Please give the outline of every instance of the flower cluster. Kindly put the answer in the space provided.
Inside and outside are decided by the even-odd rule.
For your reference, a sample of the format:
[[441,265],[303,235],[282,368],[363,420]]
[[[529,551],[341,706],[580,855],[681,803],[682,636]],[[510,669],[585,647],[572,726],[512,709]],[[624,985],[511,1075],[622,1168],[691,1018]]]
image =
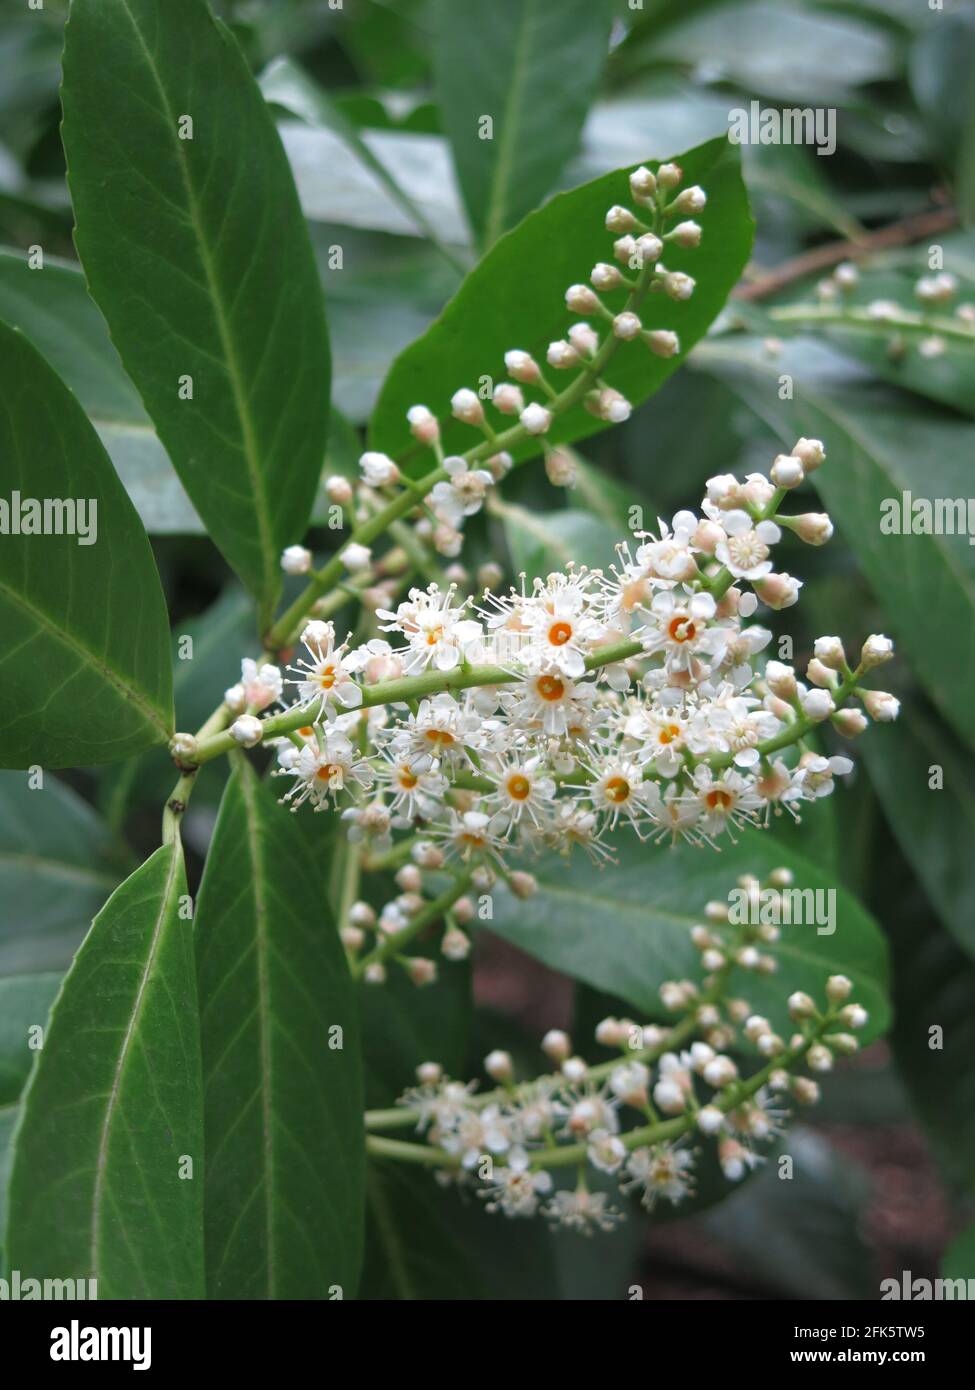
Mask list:
[[[869,300],[862,310],[866,318],[881,327],[889,324],[891,334],[888,344],[888,354],[895,359],[901,359],[908,351],[909,343],[902,330],[906,328],[924,328],[930,316],[937,316],[930,332],[925,332],[917,341],[917,350],[921,357],[930,360],[942,356],[947,346],[945,332],[953,329],[952,338],[970,334],[975,338],[975,304],[968,302],[956,303],[960,284],[954,274],[943,270],[921,275],[914,284],[914,296],[918,307],[906,306],[892,299],[880,298]],[[817,282],[816,293],[821,304],[832,305],[849,299],[861,285],[860,271],[851,261],[837,266],[831,275]],[[950,311],[951,319],[942,318]]]
[[[452,1081],[435,1062],[417,1068],[417,1084],[400,1097],[401,1115],[380,1111],[377,1127],[409,1122],[438,1153],[438,1178],[475,1189],[489,1210],[515,1218],[542,1214],[561,1226],[585,1233],[610,1229],[623,1218],[604,1190],[590,1191],[591,1176],[604,1185],[607,1175],[650,1211],[661,1202],[676,1206],[693,1194],[701,1144],[713,1144],[725,1179],[737,1182],[762,1161],[764,1150],[783,1129],[789,1104],[810,1105],[819,1098],[818,1077],[832,1069],[834,1058],[857,1051],[855,1032],[867,1024],[866,1010],[851,1000],[852,982],[840,974],[825,979],[825,1005],[821,1010],[806,992],[793,992],[784,1003],[795,1032],[784,1038],[738,994],[750,974],[774,974],[779,927],[769,924],[769,902],[791,892],[792,873],[780,868],[764,884],[750,875],[739,880],[739,894],[750,910],[730,914],[728,902],[711,902],[689,935],[701,958],[701,980],[668,981],[660,986],[661,1005],[678,1020],[667,1027],[611,1017],[598,1023],[594,1040],[618,1054],[615,1060],[592,1066],[574,1052],[569,1035],[557,1029],[545,1034],[541,1048],[557,1070],[517,1084],[511,1055],[497,1050],[484,1058],[484,1069],[498,1089],[478,1095],[475,1083]],[[553,1170],[571,1166],[578,1176],[574,1189],[556,1190]]]
[[[630,193],[635,210],[616,204],[606,212],[606,229],[615,235],[611,262],[599,262],[591,269],[589,284],[571,284],[564,294],[569,312],[584,317],[568,325],[565,337],[548,344],[545,367],[524,349],[512,348],[503,354],[507,379],[493,384],[483,394],[466,386],[454,391],[450,404],[452,417],[477,431],[482,441],[465,455],[442,456],[440,421],[426,405],[416,404],[406,412],[410,431],[419,444],[432,450],[443,476],[432,485],[427,499],[429,514],[416,522],[416,535],[443,556],[459,555],[464,521],[481,509],[488,492],[513,466],[513,456],[505,446],[512,434],[541,439],[548,477],[556,486],[572,486],[576,471],[571,455],[550,445],[545,437],[566,402],[567,390],[560,392],[546,372],[583,374],[589,387],[581,396],[586,410],[609,424],[627,420],[632,404],[600,378],[608,344],[640,342],[654,355],[670,359],[680,352],[679,336],[671,329],[646,329],[639,315],[640,304],[647,294],[663,295],[678,304],[691,298],[695,279],[663,264],[668,246],[691,249],[700,245],[703,229],[686,214],[702,212],[708,199],[698,185],[679,189],[684,176],[678,165],[666,162],[655,173],[642,166],[629,175]],[[360,459],[361,480],[367,489],[393,489],[403,481],[398,464],[384,452],[368,451]],[[302,547],[288,547],[281,562],[288,573],[306,573],[311,563]],[[333,501],[347,506],[355,495],[347,478],[327,479],[326,490]],[[352,548],[354,567],[367,565],[370,552]]]

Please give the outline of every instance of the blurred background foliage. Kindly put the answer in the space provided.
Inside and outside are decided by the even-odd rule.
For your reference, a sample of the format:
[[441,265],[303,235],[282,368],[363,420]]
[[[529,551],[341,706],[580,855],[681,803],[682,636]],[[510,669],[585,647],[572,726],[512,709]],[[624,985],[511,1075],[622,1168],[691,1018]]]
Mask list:
[[[324,471],[353,473],[364,431],[392,362],[435,319],[482,252],[546,196],[637,160],[665,158],[726,131],[732,107],[828,106],[837,109],[837,151],[826,159],[807,146],[744,146],[741,156],[758,232],[742,291],[682,370],[626,424],[581,446],[579,487],[568,495],[549,486],[540,468],[521,469],[470,529],[465,563],[506,556],[511,573],[579,560],[606,564],[633,502],[643,505],[647,525],[697,501],[710,474],[761,467],[802,433],[824,438],[831,461],[814,479],[839,528],[833,544],[786,560],[807,581],[802,605],[772,619],[803,664],[816,633],[837,630],[854,651],[869,631],[890,631],[901,651],[887,682],[905,704],[900,723],[862,741],[855,778],[773,848],[806,856],[877,918],[890,945],[894,1023],[889,1038],[839,1070],[786,1146],[797,1162],[794,1182],[778,1182],[775,1162],[718,1207],[718,1181],[703,1183],[700,1211],[588,1243],[494,1220],[443,1197],[425,1175],[375,1170],[366,1290],[373,1295],[620,1298],[635,1283],[655,1297],[876,1297],[882,1275],[934,1275],[951,1237],[950,1272],[975,1276],[969,1222],[975,1173],[975,722],[972,717],[975,554],[963,537],[880,537],[876,503],[907,488],[922,496],[967,497],[975,464],[975,356],[965,343],[927,361],[911,346],[892,355],[888,337],[829,328],[785,332],[775,307],[813,300],[816,281],[842,259],[861,266],[853,304],[888,297],[908,305],[933,243],[975,303],[975,5],[921,0],[643,0],[547,0],[517,72],[512,63],[533,0],[225,0],[213,6],[234,30],[277,117],[322,272],[334,359],[333,426]],[[4,0],[0,24],[0,317],[25,327],[86,405],[153,538],[177,633],[195,636],[194,661],[176,663],[178,727],[196,727],[254,640],[249,607],[210,545],[116,356],[75,262],[59,124],[59,58],[66,3]],[[13,935],[0,929],[3,971],[35,973],[44,1000],[106,891],[151,844],[172,771],[157,751],[124,766],[70,778],[42,825],[33,821],[17,773],[0,778],[0,894],[35,917],[37,950],[25,963]],[[487,940],[473,969],[477,1012],[471,1017],[466,970],[422,996],[399,982],[365,1004],[374,1103],[388,1103],[423,1052],[462,1073],[502,1040],[537,1067],[534,1043],[543,1026],[590,1023],[627,1002],[555,976],[513,945]],[[199,864],[211,831],[222,779],[215,767],[202,779],[184,830]],[[467,138],[475,114],[499,106],[516,126],[500,172],[496,147]],[[0,1127],[9,1126],[18,1080],[0,1071]],[[25,277],[25,250],[43,246],[47,273]],[[728,879],[749,866],[740,851],[721,856]],[[512,345],[524,329],[516,300],[509,305]],[[794,379],[795,399],[778,399],[782,373]],[[498,935],[526,944],[516,925],[498,922]],[[931,767],[944,768],[944,790],[928,790]],[[943,1050],[929,1047],[930,1028],[943,1028]],[[695,911],[694,877],[683,885]]]

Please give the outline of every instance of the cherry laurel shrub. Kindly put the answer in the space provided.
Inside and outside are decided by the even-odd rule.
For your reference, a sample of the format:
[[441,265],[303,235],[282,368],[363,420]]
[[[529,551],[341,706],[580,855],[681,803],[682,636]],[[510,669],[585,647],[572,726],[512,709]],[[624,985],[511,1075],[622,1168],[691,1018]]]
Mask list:
[[[495,500],[512,470],[542,466],[553,488],[572,488],[580,465],[571,441],[617,424],[666,377],[720,310],[747,254],[749,224],[733,153],[719,140],[672,161],[626,169],[554,200],[489,253],[456,298],[460,316],[513,284],[576,268],[538,309],[506,301],[511,340],[498,360],[487,349],[477,379],[456,380],[451,353],[410,400],[395,366],[376,419],[398,412],[349,473],[327,474],[323,487],[338,546],[322,556],[306,542],[326,439],[328,354],[321,295],[291,180],[266,109],[235,47],[195,5],[169,30],[148,3],[130,7],[131,40],[109,75],[90,55],[102,38],[95,4],[78,4],[66,31],[64,133],[81,260],[120,357],[212,539],[253,596],[260,643],[221,650],[208,715],[194,730],[175,726],[166,604],[143,527],[80,404],[25,334],[1,328],[11,406],[0,428],[21,500],[36,492],[97,502],[98,542],[45,541],[29,523],[4,542],[0,599],[8,635],[0,675],[4,763],[44,785],[44,771],[124,760],[138,779],[147,750],[165,744],[175,766],[159,847],[117,887],[94,920],[62,982],[13,1127],[4,1251],[11,1270],[96,1280],[101,1297],[354,1297],[362,1258],[366,1172],[400,1172],[495,1220],[533,1218],[583,1234],[613,1230],[636,1201],[653,1213],[743,1180],[872,1022],[873,983],[835,969],[835,955],[780,950],[801,933],[791,908],[815,886],[764,848],[757,830],[784,816],[808,826],[853,761],[827,749],[897,717],[898,701],[874,684],[893,644],[866,631],[856,654],[825,634],[804,671],[763,656],[773,636],[761,619],[800,600],[801,549],[831,540],[830,516],[791,509],[790,494],[828,461],[829,440],[799,437],[762,472],[711,477],[699,507],[621,536],[614,564],[520,575],[512,588],[493,559],[472,574],[463,564],[465,522]],[[590,1063],[590,1041],[550,1029],[533,1066],[497,1045],[484,1058],[486,1085],[459,1073],[453,1041],[437,1053],[431,1021],[453,1009],[479,924],[504,911],[526,949],[553,874],[583,888],[662,861],[676,843],[702,867],[680,879],[674,976],[658,971],[653,931],[634,944],[630,966],[655,982],[639,1018],[602,1017],[591,1039],[611,1055]],[[228,776],[197,895],[188,892],[180,830],[197,784],[222,767]],[[185,90],[172,54],[188,39],[211,63],[207,89]],[[723,875],[719,850],[743,841],[757,846],[752,872]],[[604,923],[595,909],[574,931],[597,960]],[[379,1057],[369,1055],[372,1018],[399,1020]],[[146,95],[119,126],[119,90],[137,83]],[[259,186],[240,187],[240,142]],[[176,131],[192,111],[193,139]]]

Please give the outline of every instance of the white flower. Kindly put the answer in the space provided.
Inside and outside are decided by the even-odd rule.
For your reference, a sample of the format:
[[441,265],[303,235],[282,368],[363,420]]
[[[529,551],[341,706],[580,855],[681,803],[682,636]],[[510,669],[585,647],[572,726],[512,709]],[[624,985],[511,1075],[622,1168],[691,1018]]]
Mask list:
[[687,1150],[665,1143],[634,1149],[626,1163],[627,1182],[621,1183],[621,1190],[626,1193],[638,1191],[643,1207],[651,1212],[661,1198],[675,1206],[693,1192],[691,1173],[694,1156]]
[[500,1212],[509,1217],[531,1217],[537,1212],[540,1197],[548,1194],[552,1189],[553,1183],[550,1175],[543,1171],[530,1169],[528,1156],[522,1151],[512,1152],[508,1166],[495,1168],[491,1181],[477,1194],[485,1199],[487,1211]]
[[769,547],[781,540],[781,531],[775,523],[766,520],[754,524],[751,517],[745,512],[740,510],[723,511],[718,518],[726,534],[725,539],[718,542],[715,552],[716,557],[735,577],[754,581],[768,574],[772,568]]
[[274,775],[292,775],[295,783],[283,798],[296,811],[307,799],[312,802],[316,811],[325,810],[330,798],[333,802],[344,789],[368,789],[373,784],[374,775],[370,766],[358,753],[355,747],[346,736],[331,723],[315,728],[313,740],[302,749],[294,766]]
[[435,583],[426,590],[412,589],[407,600],[399,605],[395,613],[384,609],[376,610],[383,631],[401,633],[408,639],[403,668],[405,675],[415,675],[430,666],[442,671],[454,670],[468,654],[479,646],[484,635],[481,623],[465,617],[466,605],[453,607],[454,587],[441,592]]
[[617,1135],[612,1134],[605,1130],[600,1129],[592,1132],[589,1136],[587,1144],[587,1157],[594,1167],[603,1172],[614,1173],[619,1169],[627,1155],[626,1147]]
[[281,698],[283,689],[283,679],[279,668],[271,664],[263,664],[259,667],[252,659],[244,658],[241,664],[241,684],[245,705],[255,711],[260,711]]
[[564,1191],[556,1192],[548,1206],[543,1209],[543,1214],[558,1225],[585,1235],[592,1235],[597,1231],[606,1232],[611,1230],[624,1219],[621,1213],[610,1206],[608,1197],[603,1193],[592,1193],[584,1189],[578,1189],[574,1192]]
[[429,495],[431,507],[455,529],[459,529],[465,517],[475,514],[482,506],[486,495],[494,480],[490,472],[485,469],[470,469],[465,459],[459,456],[448,456],[442,464],[449,475],[449,481],[441,481],[434,485]]
[[287,668],[295,677],[288,683],[297,686],[299,706],[310,708],[318,704],[314,719],[335,718],[337,705],[347,709],[356,709],[362,704],[362,691],[353,678],[351,672],[356,663],[354,657],[349,656],[345,642],[337,647],[334,643],[334,629],[330,623],[314,622],[307,625],[302,635],[302,641],[311,658],[310,662],[300,657],[296,664]]

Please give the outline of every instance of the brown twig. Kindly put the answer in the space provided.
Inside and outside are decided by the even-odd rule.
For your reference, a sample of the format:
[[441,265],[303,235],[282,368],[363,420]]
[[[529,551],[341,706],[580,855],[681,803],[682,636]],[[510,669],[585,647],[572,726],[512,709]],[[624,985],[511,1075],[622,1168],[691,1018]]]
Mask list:
[[736,289],[733,297],[750,301],[768,297],[787,285],[810,274],[825,270],[847,259],[855,260],[877,251],[909,244],[950,229],[958,224],[958,212],[953,208],[942,208],[921,213],[868,234],[855,242],[844,240],[826,243],[787,261]]

